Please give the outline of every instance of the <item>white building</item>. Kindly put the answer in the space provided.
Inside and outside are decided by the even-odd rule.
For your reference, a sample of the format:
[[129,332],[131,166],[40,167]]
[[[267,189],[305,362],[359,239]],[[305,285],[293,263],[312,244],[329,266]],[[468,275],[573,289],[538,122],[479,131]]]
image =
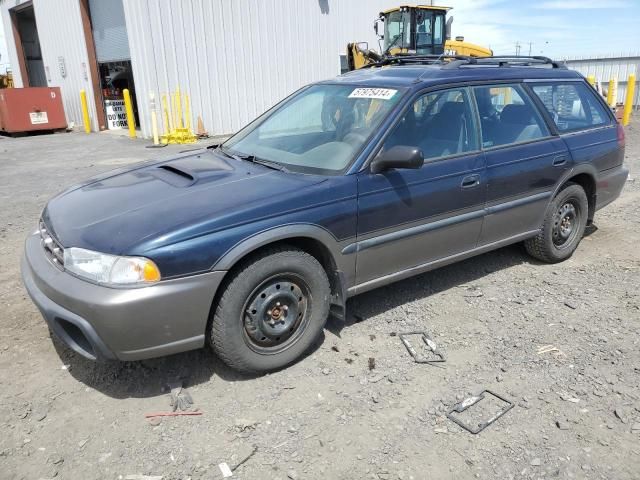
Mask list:
[[232,133],[284,97],[307,83],[332,77],[340,73],[347,43],[351,41],[367,41],[372,48],[379,48],[372,24],[380,11],[398,5],[398,0],[19,0],[0,0],[0,9],[16,87],[29,86],[57,86],[61,89],[68,122],[82,123],[79,90],[87,91],[92,131],[106,129],[105,100],[119,97],[124,86],[133,91],[140,127],[144,136],[150,136],[149,94],[160,96],[179,88],[190,96],[192,126],[201,117],[210,135],[222,135]]

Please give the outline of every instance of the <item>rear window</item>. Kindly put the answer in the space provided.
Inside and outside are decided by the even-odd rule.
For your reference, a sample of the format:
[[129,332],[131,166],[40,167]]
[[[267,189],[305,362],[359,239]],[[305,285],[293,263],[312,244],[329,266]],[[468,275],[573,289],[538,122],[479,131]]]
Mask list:
[[559,131],[564,132],[592,128],[610,123],[610,117],[604,106],[597,99],[594,92],[584,83],[554,83],[552,84],[535,84],[532,88],[534,92],[540,99],[551,116]]

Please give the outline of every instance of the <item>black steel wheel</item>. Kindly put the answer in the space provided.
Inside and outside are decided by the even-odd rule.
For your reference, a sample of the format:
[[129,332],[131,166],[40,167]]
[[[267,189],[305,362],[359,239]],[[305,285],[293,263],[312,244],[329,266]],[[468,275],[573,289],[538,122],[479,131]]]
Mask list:
[[552,240],[555,246],[560,249],[571,245],[578,233],[578,225],[580,221],[579,215],[581,214],[579,205],[574,198],[569,200],[561,205],[559,209],[555,212],[552,233]]
[[588,216],[588,201],[584,189],[579,185],[572,183],[567,183],[560,191],[551,202],[546,212],[542,229],[537,236],[525,241],[525,246],[529,254],[538,259],[548,263],[557,263],[570,257],[577,247],[584,234]]
[[285,349],[291,343],[296,341],[300,334],[304,330],[309,319],[310,297],[310,291],[309,287],[304,279],[292,273],[287,273],[267,279],[250,294],[242,313],[242,320],[244,324],[245,339],[249,347],[259,353],[276,353]]
[[248,373],[263,373],[279,369],[292,363],[302,356],[320,336],[329,314],[330,290],[327,275],[322,266],[312,255],[293,247],[283,246],[267,250],[243,262],[231,272],[210,322],[209,341],[216,354],[228,365],[238,371]]

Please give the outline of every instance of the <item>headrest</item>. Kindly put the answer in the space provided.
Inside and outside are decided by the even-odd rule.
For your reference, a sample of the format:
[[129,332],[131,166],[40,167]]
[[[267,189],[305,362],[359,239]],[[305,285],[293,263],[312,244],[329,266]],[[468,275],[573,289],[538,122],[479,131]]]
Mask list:
[[535,124],[533,110],[528,105],[522,104],[509,104],[503,108],[500,118],[502,122],[523,125]]

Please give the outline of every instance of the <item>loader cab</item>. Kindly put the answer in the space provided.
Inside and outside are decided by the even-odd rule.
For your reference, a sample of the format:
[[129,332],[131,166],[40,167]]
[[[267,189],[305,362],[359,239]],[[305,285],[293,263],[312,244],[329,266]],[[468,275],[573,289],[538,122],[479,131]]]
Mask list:
[[[406,54],[411,55],[439,55],[444,53],[446,37],[446,15],[448,8],[444,7],[408,6],[402,6],[381,13],[379,19],[375,25],[375,29],[383,41],[383,53],[390,55]],[[380,23],[384,23],[384,34],[380,34]]]

